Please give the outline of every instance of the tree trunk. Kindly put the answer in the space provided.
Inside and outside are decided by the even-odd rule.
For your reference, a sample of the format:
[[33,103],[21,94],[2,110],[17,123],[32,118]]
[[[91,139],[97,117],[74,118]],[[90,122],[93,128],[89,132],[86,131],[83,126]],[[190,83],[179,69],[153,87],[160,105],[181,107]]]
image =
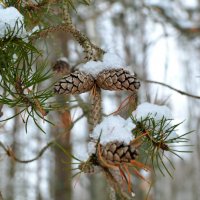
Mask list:
[[[72,198],[72,192],[71,183],[72,177],[71,168],[71,164],[70,164],[72,160],[71,158],[66,156],[59,148],[55,148],[55,172],[54,189],[55,193],[54,194],[54,200],[71,200]],[[61,145],[69,154],[71,154],[72,148],[70,141],[70,133],[69,129],[71,125],[71,118],[70,113],[69,111],[65,111],[59,112],[59,110],[56,114],[59,120],[57,126],[53,130],[53,134],[56,139],[57,143]],[[67,45],[68,39],[65,34],[61,33],[59,33],[57,38],[58,38],[61,45],[61,51],[64,56],[68,56],[68,52]],[[60,96],[58,97],[57,98],[57,102],[60,102],[60,105],[66,105],[65,104],[69,99],[69,97]],[[68,164],[62,164],[64,160]]]

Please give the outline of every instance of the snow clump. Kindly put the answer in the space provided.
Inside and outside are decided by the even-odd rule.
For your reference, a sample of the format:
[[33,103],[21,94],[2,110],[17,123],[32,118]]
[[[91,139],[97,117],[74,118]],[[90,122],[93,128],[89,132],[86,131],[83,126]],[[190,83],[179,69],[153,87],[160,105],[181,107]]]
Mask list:
[[[134,118],[136,118],[137,121],[140,121],[148,117],[153,118],[158,124],[164,117],[167,121],[168,119],[170,123],[167,124],[164,129],[166,130],[172,126],[170,120],[172,120],[172,114],[169,108],[166,106],[157,105],[146,102],[141,104],[137,107],[137,108],[132,114]],[[174,131],[166,138],[169,139],[170,139],[178,137],[177,133]]]
[[22,38],[26,36],[26,31],[24,27],[24,18],[17,9],[13,7],[10,7],[4,8],[1,3],[0,6],[0,38],[4,38],[9,31],[14,31],[14,35],[19,38]]
[[167,119],[172,119],[172,115],[170,109],[166,106],[162,106],[153,104],[146,102],[141,104],[140,104],[134,112],[132,113],[133,117],[135,117],[139,122],[141,119],[145,119],[148,116],[153,118],[157,121],[163,120],[162,119],[163,117]]
[[97,141],[99,140],[100,144],[105,145],[110,142],[122,142],[125,144],[129,144],[134,138],[134,137],[131,131],[135,128],[135,124],[133,123],[131,119],[126,120],[123,118],[119,116],[110,116],[108,117],[107,117],[99,124],[95,127],[91,135],[90,134],[91,138]]
[[83,65],[81,66],[80,66],[79,70],[86,73],[90,74],[95,78],[101,71],[111,69],[123,68],[126,67],[124,60],[117,55],[118,54],[108,52],[103,55],[103,60],[101,61],[89,61]]

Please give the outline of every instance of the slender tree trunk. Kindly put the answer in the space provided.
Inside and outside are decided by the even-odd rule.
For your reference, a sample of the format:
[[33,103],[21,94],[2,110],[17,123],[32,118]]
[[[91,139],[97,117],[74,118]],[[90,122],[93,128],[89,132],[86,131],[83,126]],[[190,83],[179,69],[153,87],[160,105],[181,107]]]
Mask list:
[[[71,190],[71,178],[72,176],[71,171],[71,167],[70,162],[71,164],[71,158],[67,157],[60,149],[56,148],[55,149],[55,198],[53,199],[58,200],[71,200],[71,195],[72,197]],[[72,149],[70,142],[70,133],[69,131],[65,131],[63,134],[57,141],[67,152],[71,153],[71,149]],[[63,118],[71,115],[70,114],[69,112],[65,112],[63,113],[58,113],[57,117],[65,119]],[[54,130],[55,134],[61,134],[61,129],[56,129]],[[67,164],[63,164],[62,160],[66,161]],[[69,121],[66,121],[66,125],[69,124]]]
[[[72,190],[71,186],[72,184],[71,182],[72,178],[71,167],[70,163],[72,162],[71,158],[66,156],[60,149],[56,148],[55,149],[55,180],[54,184],[55,192],[54,200],[71,200],[72,198]],[[58,138],[57,139],[56,141],[70,154],[71,154],[72,148],[70,141],[70,133],[69,129],[71,125],[71,119],[70,112],[68,111],[63,111],[61,112],[57,112],[57,116],[59,120],[58,123],[59,123],[53,131],[53,135]],[[59,33],[58,37],[61,45],[61,51],[63,55],[67,57],[68,56],[68,52],[67,45],[68,39],[65,34]],[[59,96],[58,98],[57,96],[57,101],[64,105],[69,99],[69,97]],[[68,164],[62,164],[64,160]]]

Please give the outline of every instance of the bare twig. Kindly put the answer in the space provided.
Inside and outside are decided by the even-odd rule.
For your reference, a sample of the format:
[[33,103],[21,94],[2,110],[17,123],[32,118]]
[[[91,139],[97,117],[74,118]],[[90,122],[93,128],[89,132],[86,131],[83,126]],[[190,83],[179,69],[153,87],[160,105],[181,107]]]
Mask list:
[[89,38],[78,30],[77,29],[73,24],[70,16],[68,12],[68,8],[65,8],[64,6],[64,21],[67,26],[69,31],[73,36],[78,43],[83,47],[84,51],[86,54],[86,59],[89,60],[97,60],[101,59],[102,56],[105,52],[100,48],[90,42]]
[[167,84],[161,82],[150,80],[141,80],[144,82],[152,84],[156,84],[161,85],[170,89],[179,93],[179,94],[187,96],[193,98],[200,99],[200,96],[194,95],[181,90],[175,88]]
[[11,148],[7,147],[1,142],[0,143],[0,147],[5,151],[7,155],[13,159],[15,161],[19,163],[27,164],[28,163],[35,161],[41,157],[45,152],[48,148],[54,144],[54,141],[52,141],[50,142],[40,150],[39,154],[34,158],[29,160],[24,160],[17,158]]

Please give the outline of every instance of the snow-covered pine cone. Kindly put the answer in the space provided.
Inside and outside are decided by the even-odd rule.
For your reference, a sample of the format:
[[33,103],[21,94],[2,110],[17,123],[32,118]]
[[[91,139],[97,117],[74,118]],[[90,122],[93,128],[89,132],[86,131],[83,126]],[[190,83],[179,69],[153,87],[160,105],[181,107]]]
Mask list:
[[70,74],[63,77],[59,82],[55,84],[54,89],[56,93],[61,94],[78,94],[86,92],[91,90],[94,85],[94,78],[89,74],[83,73],[85,72],[75,71],[74,73],[70,73]]
[[140,88],[140,83],[135,76],[130,74],[130,72],[125,70],[122,68],[119,69],[103,70],[103,71],[99,73],[96,79],[96,82],[99,87],[106,90],[123,90],[134,91]]
[[125,145],[124,143],[116,142],[111,142],[105,145],[106,146],[101,146],[101,154],[102,158],[106,160],[109,164],[119,163],[128,163],[132,160],[135,160],[138,155],[138,151],[137,150],[133,144]]

